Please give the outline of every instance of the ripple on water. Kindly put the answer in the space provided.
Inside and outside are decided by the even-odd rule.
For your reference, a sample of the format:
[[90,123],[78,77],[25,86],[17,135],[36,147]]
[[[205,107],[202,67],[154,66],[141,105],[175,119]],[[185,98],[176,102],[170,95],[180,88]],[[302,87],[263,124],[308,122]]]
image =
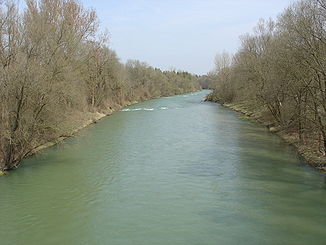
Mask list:
[[214,245],[218,244],[239,245],[269,245],[286,244],[305,245],[325,245],[326,215],[326,189],[325,179],[302,163],[293,151],[263,128],[237,118],[235,113],[215,104],[199,102],[208,91],[196,93],[148,101],[125,108],[83,131],[60,146],[52,148],[37,156],[27,159],[19,169],[0,179],[0,229],[1,245],[32,245],[42,243],[42,245],[63,244],[163,245],[169,244],[188,245]]

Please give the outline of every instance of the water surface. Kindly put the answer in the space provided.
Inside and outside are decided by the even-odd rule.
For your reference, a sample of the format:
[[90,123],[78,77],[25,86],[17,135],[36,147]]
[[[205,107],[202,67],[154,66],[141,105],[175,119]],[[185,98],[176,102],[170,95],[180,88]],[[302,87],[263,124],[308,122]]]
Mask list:
[[201,101],[208,91],[152,100],[128,107],[83,130],[78,136],[25,161],[21,168],[0,179],[0,245],[9,245],[63,244],[72,245],[105,245],[217,245],[305,244],[326,245],[326,190],[325,177],[304,164],[292,149],[264,128],[247,121],[240,120],[235,113],[216,104]]

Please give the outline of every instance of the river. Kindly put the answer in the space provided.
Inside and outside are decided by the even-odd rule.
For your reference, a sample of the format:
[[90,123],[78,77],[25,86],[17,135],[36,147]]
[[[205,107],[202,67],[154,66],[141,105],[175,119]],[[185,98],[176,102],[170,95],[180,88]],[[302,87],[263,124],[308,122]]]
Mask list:
[[236,113],[217,104],[202,101],[208,90],[189,94],[146,101],[126,108],[81,131],[77,136],[26,160],[19,169],[0,179],[0,245],[7,245],[82,245],[225,245],[268,245],[300,244],[326,245],[326,188],[325,177],[302,162],[293,149],[263,127],[238,118]]

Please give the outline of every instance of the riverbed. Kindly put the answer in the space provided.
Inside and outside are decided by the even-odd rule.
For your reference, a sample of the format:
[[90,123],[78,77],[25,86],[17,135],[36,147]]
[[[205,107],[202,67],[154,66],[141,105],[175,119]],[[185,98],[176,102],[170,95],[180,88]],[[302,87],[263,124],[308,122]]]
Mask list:
[[25,160],[19,169],[0,179],[0,245],[68,244],[73,245],[89,244],[132,245],[222,245],[303,244],[326,245],[326,185],[325,176],[314,170],[298,157],[295,150],[265,128],[254,123],[239,119],[238,114],[217,104],[202,101],[209,90],[188,94],[151,100],[127,107],[79,132],[75,137]]

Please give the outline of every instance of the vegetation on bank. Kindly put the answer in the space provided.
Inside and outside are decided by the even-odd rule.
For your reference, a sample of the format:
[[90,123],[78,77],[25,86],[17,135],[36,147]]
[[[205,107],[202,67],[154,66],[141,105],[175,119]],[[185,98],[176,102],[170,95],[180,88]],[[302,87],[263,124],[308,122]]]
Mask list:
[[135,101],[142,101],[147,99],[173,95],[198,90],[197,77],[186,72],[162,71],[139,61],[128,61],[125,65],[120,62],[115,52],[108,47],[108,35],[99,33],[99,23],[95,12],[84,8],[77,0],[26,0],[26,8],[21,11],[13,0],[0,1],[0,171],[16,168],[24,157],[28,155],[41,145],[59,138],[68,135],[86,122],[95,118],[99,113],[106,114],[122,106],[127,105]]
[[319,148],[315,144],[318,143],[311,140],[311,144],[302,144],[298,138],[297,134],[286,131],[274,126],[275,125],[273,121],[268,121],[264,115],[266,114],[266,107],[255,104],[251,101],[239,101],[241,102],[227,103],[222,104],[226,107],[238,112],[242,113],[243,116],[240,116],[241,119],[247,120],[261,124],[268,127],[269,131],[276,134],[289,144],[294,146],[299,154],[311,165],[326,174],[326,166],[325,162],[326,160],[324,155],[320,152]]
[[326,0],[300,0],[289,7],[275,20],[260,20],[252,35],[246,34],[241,37],[241,45],[237,53],[232,56],[226,53],[221,54],[216,56],[216,70],[207,76],[205,82],[213,81],[208,85],[215,90],[207,99],[222,103],[233,103],[232,108],[249,106],[248,115],[255,117],[272,128],[297,147],[304,157],[317,168],[326,168],[326,30],[325,26],[326,20]]

